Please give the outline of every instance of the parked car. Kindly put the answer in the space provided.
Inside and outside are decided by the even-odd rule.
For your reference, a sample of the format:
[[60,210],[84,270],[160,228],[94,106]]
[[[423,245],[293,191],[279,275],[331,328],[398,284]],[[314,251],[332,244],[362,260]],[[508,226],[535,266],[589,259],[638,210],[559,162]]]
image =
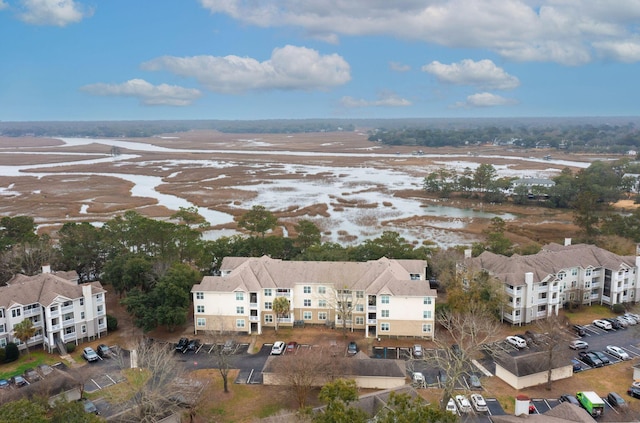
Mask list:
[[10,387],[9,382],[8,380],[4,379],[0,379],[0,389],[8,389]]
[[638,324],[638,322],[636,319],[629,315],[625,314],[626,315],[619,316],[618,319],[621,319],[627,322],[628,324],[629,325],[633,325],[631,326]]
[[227,339],[229,340],[226,340],[222,347],[222,351],[220,351],[224,354],[230,354],[234,351],[236,346],[236,342],[232,339]]
[[634,398],[640,398],[640,387],[636,387],[632,386],[627,390],[627,394]]
[[455,402],[453,398],[450,398],[446,406],[446,411],[447,411],[453,414],[457,415],[458,413],[457,407]]
[[476,375],[475,374],[471,374],[468,381],[471,389],[481,389],[482,387],[480,380],[480,378]]
[[41,376],[40,375],[35,369],[31,368],[26,368],[23,374],[23,377],[29,381],[31,383],[37,382],[37,381],[41,380]]
[[615,392],[610,392],[607,396],[607,400],[611,406],[615,407],[619,409],[626,409],[628,405],[627,404],[625,400],[618,394]]
[[84,411],[87,413],[92,413],[98,415],[100,414],[97,408],[94,403],[90,400],[86,398],[81,398],[79,401],[83,403]]
[[488,407],[484,397],[480,394],[475,393],[470,395],[470,400],[472,405],[476,412],[488,412]]
[[559,397],[559,401],[562,402],[568,402],[577,406],[580,406],[580,404],[576,397],[573,395],[568,394],[564,394]]
[[292,354],[293,352],[294,354],[298,346],[298,343],[294,341],[291,341],[287,343],[286,348],[286,353]]
[[579,360],[573,359],[572,360],[573,372],[577,372],[582,370],[582,365]]
[[189,339],[187,338],[180,338],[177,344],[176,345],[175,351],[178,352],[183,353],[185,350],[189,342]]
[[458,410],[462,413],[467,413],[472,412],[472,408],[470,403],[466,396],[460,394],[455,396],[455,399]]
[[103,358],[107,358],[111,356],[111,352],[110,348],[106,345],[105,344],[101,344],[97,347],[96,351],[99,356]]
[[444,370],[440,369],[438,375],[438,377],[440,384],[445,384],[447,380],[448,379],[447,374]]
[[619,316],[615,318],[623,328],[624,328],[628,327],[630,323],[625,319],[621,316]]
[[352,341],[348,343],[347,354],[351,356],[357,354],[358,350],[358,347],[355,341]]
[[597,356],[603,364],[604,365],[610,364],[610,361],[606,354],[602,353],[604,352],[596,351],[588,351],[591,353]]
[[183,353],[190,352],[195,352],[200,346],[200,340],[198,339],[191,339],[193,340],[189,340],[186,347],[183,352]]
[[593,321],[593,325],[601,329],[606,330],[611,330],[613,329],[611,324],[605,320],[599,319],[597,319]]
[[570,342],[569,347],[570,348],[574,350],[587,349],[589,348],[589,346],[587,342],[579,340],[574,340]]
[[585,336],[586,334],[585,328],[579,325],[573,325],[573,328],[577,335],[581,337]]
[[285,347],[285,343],[282,341],[276,341],[273,345],[271,351],[271,355],[281,355],[284,351]]
[[25,386],[29,384],[29,382],[21,376],[19,375],[15,376],[14,375],[11,379],[11,383],[17,387],[21,387]]
[[412,376],[412,384],[416,387],[420,388],[424,388],[425,386],[425,378],[422,372],[414,372]]
[[606,348],[607,352],[617,358],[621,360],[629,360],[630,358],[629,354],[621,348],[613,345],[607,345]]
[[48,375],[53,372],[54,369],[50,366],[47,364],[41,363],[43,364],[39,364],[36,369],[40,373],[42,377],[46,377]]
[[602,367],[603,365],[602,361],[596,355],[589,352],[581,351],[579,354],[580,360],[584,362],[588,365],[592,367]]
[[85,360],[89,362],[93,362],[99,360],[100,358],[93,348],[89,347],[85,347],[82,354]]
[[413,357],[418,358],[422,358],[423,356],[423,350],[421,345],[417,344],[413,346]]
[[526,341],[522,338],[518,336],[507,336],[506,341],[513,346],[519,349],[528,347]]
[[618,320],[614,318],[604,318],[606,319],[601,319],[610,323],[613,329],[621,329],[622,327],[622,326]]

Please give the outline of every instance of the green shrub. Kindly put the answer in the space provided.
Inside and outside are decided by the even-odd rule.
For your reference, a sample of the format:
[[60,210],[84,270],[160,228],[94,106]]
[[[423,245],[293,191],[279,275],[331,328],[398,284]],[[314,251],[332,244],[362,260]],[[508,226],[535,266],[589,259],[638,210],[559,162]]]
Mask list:
[[107,314],[106,318],[107,320],[107,329],[109,332],[117,330],[118,324],[117,318],[111,315]]
[[621,314],[625,312],[625,308],[624,304],[618,303],[616,304],[614,304],[612,308],[612,311],[617,314]]
[[4,362],[8,363],[11,362],[18,360],[19,356],[20,356],[20,352],[18,347],[16,343],[10,342],[11,343],[7,343],[5,350],[5,357]]
[[65,347],[66,347],[67,353],[73,353],[75,351],[76,347],[75,343],[71,342],[67,343]]
[[5,348],[0,348],[0,363],[4,363],[5,362],[6,352]]

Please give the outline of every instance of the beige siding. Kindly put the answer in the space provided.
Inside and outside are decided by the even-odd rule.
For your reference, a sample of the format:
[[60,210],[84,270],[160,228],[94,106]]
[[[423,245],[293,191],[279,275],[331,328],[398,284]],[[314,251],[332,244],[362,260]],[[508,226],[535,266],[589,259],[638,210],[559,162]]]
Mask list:
[[[515,389],[522,389],[547,383],[547,372],[545,371],[525,376],[519,377],[508,371],[497,363],[496,364],[496,376],[504,381]],[[573,375],[573,369],[571,365],[558,368],[552,370],[552,380],[558,380],[574,376]]]

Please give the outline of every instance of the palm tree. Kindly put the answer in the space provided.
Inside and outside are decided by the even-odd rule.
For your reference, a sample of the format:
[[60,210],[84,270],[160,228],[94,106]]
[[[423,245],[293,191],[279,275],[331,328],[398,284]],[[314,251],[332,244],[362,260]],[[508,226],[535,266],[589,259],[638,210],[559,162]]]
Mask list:
[[278,322],[279,318],[284,316],[289,313],[290,307],[290,301],[285,297],[276,297],[274,300],[272,305],[273,311],[276,315],[275,325],[275,329],[276,333],[278,329]]
[[27,341],[36,334],[37,330],[33,325],[32,321],[29,319],[25,319],[14,326],[14,336],[24,343],[27,351],[27,356],[30,353]]

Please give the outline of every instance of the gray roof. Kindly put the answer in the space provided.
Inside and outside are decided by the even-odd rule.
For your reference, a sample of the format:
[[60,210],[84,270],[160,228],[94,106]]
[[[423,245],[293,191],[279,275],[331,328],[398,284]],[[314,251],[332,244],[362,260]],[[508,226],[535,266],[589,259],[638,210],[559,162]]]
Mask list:
[[[548,369],[548,356],[549,352],[543,350],[521,355],[513,355],[501,354],[494,357],[495,362],[511,373],[519,377],[525,376],[537,373],[546,372]],[[553,368],[558,368],[572,365],[570,356],[565,353],[567,349],[564,344],[562,346],[558,345],[554,347],[553,364]]]
[[[78,277],[73,278],[71,273],[67,272],[63,272],[60,274],[56,273],[43,273],[33,276],[27,276],[20,274],[16,275],[9,281],[7,286],[0,287],[0,307],[9,308],[15,305],[26,305],[38,303],[44,306],[50,306],[58,296],[70,300],[77,299],[82,297],[82,286],[72,281]],[[102,287],[99,281],[87,284],[91,286],[92,294],[96,294],[100,292],[106,292]]]
[[[387,360],[373,359],[365,355],[360,357],[342,358],[342,376],[347,377],[352,376],[371,377],[406,378],[406,363],[402,360]],[[278,357],[270,356],[263,369],[263,373],[273,373],[277,372],[277,367]]]
[[499,255],[486,251],[475,258],[468,259],[464,262],[468,267],[486,270],[494,276],[511,285],[524,285],[524,274],[529,272],[533,273],[533,282],[540,282],[550,275],[555,274],[563,270],[575,267],[588,268],[604,268],[617,271],[618,269],[635,267],[635,256],[620,256],[594,245],[580,244],[565,246],[553,243],[546,245],[538,254],[522,256],[516,254],[510,257]]
[[411,280],[411,273],[424,274],[428,262],[421,260],[392,260],[385,258],[373,261],[362,262],[285,261],[264,256],[259,258],[229,257],[223,259],[221,269],[232,272],[223,276],[205,276],[200,284],[194,285],[192,291],[207,291],[232,292],[237,290],[247,292],[260,290],[264,288],[292,288],[296,285],[305,283],[330,285],[338,289],[362,290],[372,294],[390,294],[396,296],[436,296],[436,291],[431,289],[425,280]]
[[535,414],[519,416],[509,415],[495,416],[491,416],[492,421],[495,423],[520,423],[524,421],[546,423],[566,423],[570,422],[583,423],[593,423],[594,419],[587,413],[587,411],[575,405],[568,402],[563,402],[542,414]]

